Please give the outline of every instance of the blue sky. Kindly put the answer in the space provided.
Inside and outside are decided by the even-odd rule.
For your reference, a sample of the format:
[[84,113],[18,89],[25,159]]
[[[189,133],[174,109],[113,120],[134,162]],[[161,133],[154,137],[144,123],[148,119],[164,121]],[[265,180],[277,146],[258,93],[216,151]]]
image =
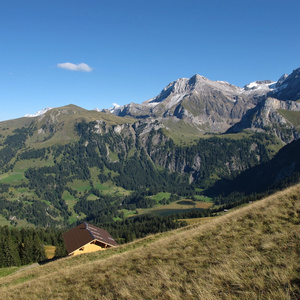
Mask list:
[[86,109],[109,108],[113,103],[124,104],[132,102],[140,103],[155,96],[170,82],[182,77],[190,77],[197,73],[213,80],[224,80],[241,87],[252,81],[268,79],[276,80],[284,73],[290,73],[295,69],[300,67],[300,0],[259,0],[255,1],[241,0],[226,1],[222,0],[176,0],[51,0],[0,0],[0,104],[0,121],[20,117],[28,113],[33,113],[46,107],[57,107],[73,103]]

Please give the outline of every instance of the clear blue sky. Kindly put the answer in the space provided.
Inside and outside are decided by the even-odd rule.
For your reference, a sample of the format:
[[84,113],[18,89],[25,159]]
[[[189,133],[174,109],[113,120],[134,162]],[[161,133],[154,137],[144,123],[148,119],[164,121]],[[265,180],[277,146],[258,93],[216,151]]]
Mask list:
[[268,79],[276,80],[284,73],[290,73],[300,66],[300,0],[258,0],[254,1],[242,0],[180,0],[43,0],[0,0],[0,104],[0,121],[20,117],[28,113],[33,113],[45,107],[57,107],[73,103],[87,109],[111,107],[112,103],[125,104],[132,102],[140,103],[155,96],[170,82],[182,77],[190,77],[197,73],[213,80],[224,80],[241,87],[252,81]]

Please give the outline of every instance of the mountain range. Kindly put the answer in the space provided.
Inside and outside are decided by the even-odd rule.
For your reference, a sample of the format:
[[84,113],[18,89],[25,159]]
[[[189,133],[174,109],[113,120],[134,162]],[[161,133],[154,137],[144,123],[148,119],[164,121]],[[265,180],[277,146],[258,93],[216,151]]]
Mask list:
[[[295,70],[289,75],[284,74],[276,83],[269,80],[257,81],[248,84],[242,88],[235,86],[223,81],[212,81],[200,75],[195,75],[189,79],[182,78],[172,82],[163,89],[159,95],[140,104],[131,103],[127,105],[115,107],[109,111],[118,116],[129,116],[144,120],[155,119],[164,124],[166,129],[171,122],[175,123],[182,122],[189,125],[192,129],[200,133],[215,132],[213,133],[235,132],[239,132],[246,129],[257,130],[270,130],[285,142],[299,138],[299,118],[300,104],[298,100],[300,99],[300,68]],[[288,131],[289,133],[282,133]]]
[[[220,81],[212,81],[200,75],[179,79],[166,86],[159,95],[140,104],[133,103],[100,112],[96,110],[89,111],[74,105],[42,110],[37,114],[0,123],[0,188],[1,192],[0,207],[0,217],[9,222],[25,222],[36,225],[53,226],[72,224],[80,219],[112,221],[144,209],[171,202],[180,197],[193,197],[200,200],[211,189],[216,189],[211,201],[215,203],[228,203],[227,199],[220,201],[220,194],[234,192],[234,182],[240,182],[239,194],[257,192],[255,181],[259,181],[259,173],[271,180],[261,182],[259,192],[264,192],[286,178],[292,182],[297,176],[299,169],[297,158],[298,142],[290,149],[291,142],[298,139],[300,135],[299,68],[289,75],[283,75],[276,83],[269,80],[253,82],[242,88]],[[248,186],[249,176],[242,173],[254,167],[274,170],[274,174],[249,172],[255,180]],[[285,164],[278,163],[287,155],[290,172],[284,172]],[[283,146],[287,147],[285,151],[276,154]],[[287,176],[275,176],[278,172]]]
[[[211,133],[236,133],[244,130],[271,131],[285,143],[299,138],[300,122],[299,117],[300,105],[299,101],[300,97],[300,67],[289,75],[283,74],[276,83],[269,80],[257,81],[248,84],[241,88],[224,81],[212,81],[200,75],[195,75],[190,78],[181,78],[168,84],[159,95],[140,104],[132,103],[123,106],[117,105],[110,109],[105,109],[101,111],[123,117],[132,117],[146,124],[154,123],[171,132],[176,132],[177,127],[184,126],[189,134],[200,135]],[[47,108],[33,115],[25,115],[29,117],[40,116],[51,108]],[[154,126],[149,125],[148,130]]]
[[[276,83],[269,80],[251,82],[242,88],[220,81],[212,81],[200,75],[179,79],[166,86],[159,95],[140,104],[132,103],[106,110],[87,110],[74,105],[45,109],[33,115],[0,123],[0,258],[3,266],[14,266],[1,270],[0,289],[4,298],[91,298],[100,297],[107,299],[132,298],[251,299],[259,297],[270,299],[299,299],[299,259],[300,100],[300,68],[289,75],[283,75]],[[88,222],[108,230],[120,246],[106,250],[58,260],[42,266],[36,264],[19,269],[20,264],[26,265],[43,257],[43,243],[56,245],[56,258],[65,255],[60,233],[66,229],[82,222]],[[276,192],[292,185],[284,191]]]

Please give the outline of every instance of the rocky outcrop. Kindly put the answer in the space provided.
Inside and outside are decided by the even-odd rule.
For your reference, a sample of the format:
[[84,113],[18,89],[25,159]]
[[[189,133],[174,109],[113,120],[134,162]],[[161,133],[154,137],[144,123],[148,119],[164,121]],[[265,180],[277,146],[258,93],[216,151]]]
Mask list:
[[281,100],[290,100],[295,101],[300,100],[300,68],[294,70],[289,76],[283,75],[278,82],[278,83],[275,90],[269,93],[269,96]]
[[288,143],[295,139],[300,138],[300,133],[297,124],[293,124],[293,122],[288,118],[289,114],[288,112],[293,112],[300,115],[300,103],[293,101],[284,101],[272,98],[268,98],[261,102],[254,108],[248,111],[238,124],[236,124],[227,131],[229,133],[234,133],[239,132],[245,129],[258,130],[270,131],[282,140],[283,142]]

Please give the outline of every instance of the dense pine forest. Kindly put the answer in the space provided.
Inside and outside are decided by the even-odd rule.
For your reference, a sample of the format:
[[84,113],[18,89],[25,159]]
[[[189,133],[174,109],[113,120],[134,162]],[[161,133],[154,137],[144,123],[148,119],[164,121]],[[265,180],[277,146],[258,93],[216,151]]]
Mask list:
[[64,256],[65,254],[62,237],[62,231],[49,228],[45,229],[41,228],[13,228],[6,226],[0,226],[0,267],[16,266],[27,265],[34,262],[41,262],[46,260],[46,257],[44,245],[53,245],[57,246],[56,255],[57,257]]
[[[122,134],[116,132],[114,128],[101,124],[103,133],[99,134],[97,124],[93,122],[80,122],[75,125],[75,130],[79,137],[79,141],[63,145],[55,145],[45,148],[29,148],[22,144],[31,133],[29,129],[24,128],[13,132],[3,143],[2,154],[2,164],[5,170],[13,172],[21,165],[30,164],[23,174],[23,179],[13,183],[0,183],[1,194],[0,208],[4,217],[8,219],[13,216],[18,219],[24,219],[37,226],[51,226],[68,225],[73,214],[84,214],[89,219],[102,217],[106,221],[111,221],[115,218],[123,218],[119,208],[132,210],[139,208],[148,208],[158,204],[150,197],[160,192],[168,192],[173,195],[191,197],[195,194],[197,189],[206,189],[211,186],[219,179],[230,179],[249,168],[268,161],[273,155],[270,145],[276,144],[275,138],[267,134],[257,133],[238,139],[230,139],[223,136],[201,139],[190,145],[176,145],[171,138],[167,137],[162,129],[151,130],[148,136],[139,137],[127,132]],[[105,194],[97,187],[108,182],[127,191],[135,191],[128,196],[121,193],[111,194]],[[26,190],[21,199],[12,201],[12,190]],[[74,198],[75,202],[72,211],[66,202],[66,193]],[[79,191],[74,182],[88,182],[88,187],[83,191]],[[5,155],[8,144],[17,154],[13,160],[10,155]],[[137,125],[136,132],[141,129]],[[34,162],[32,167],[29,162]]]

